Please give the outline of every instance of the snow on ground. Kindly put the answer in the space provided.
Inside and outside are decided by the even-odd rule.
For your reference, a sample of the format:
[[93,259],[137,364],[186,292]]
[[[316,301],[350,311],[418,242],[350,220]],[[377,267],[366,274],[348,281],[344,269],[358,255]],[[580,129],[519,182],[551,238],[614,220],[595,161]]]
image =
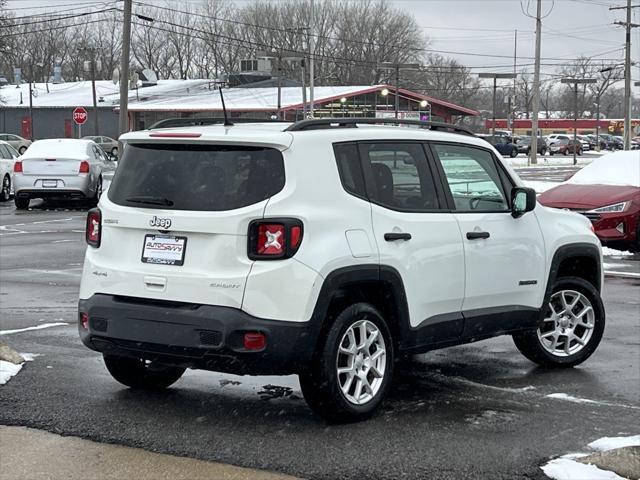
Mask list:
[[560,458],[551,461],[541,468],[547,476],[555,480],[627,480],[610,471],[602,470],[595,466],[581,463],[567,458]]
[[0,385],[4,385],[14,376],[20,371],[24,362],[20,364],[15,364],[0,359]]
[[[551,166],[564,167],[569,166],[573,166],[573,158],[569,156],[565,157],[556,157],[546,156],[542,158],[538,158],[538,163],[534,165],[528,165],[528,157],[524,156],[519,156],[515,158],[502,157],[513,167],[547,168]],[[577,160],[577,165],[585,165],[590,164],[593,160],[593,158],[583,158],[579,157]],[[597,152],[593,152],[599,155],[602,153]]]
[[624,437],[604,437],[591,443],[588,445],[591,449],[599,451],[604,451],[631,446],[640,446],[640,435],[634,435],[636,436]]
[[[557,480],[627,480],[611,471],[603,470],[593,465],[585,464],[575,461],[574,459],[588,455],[580,453],[578,454],[568,454],[556,459],[552,460],[545,465],[541,467],[545,474],[552,479]],[[640,446],[640,435],[625,437],[604,437],[593,442],[588,445],[592,450],[601,451],[606,451],[619,448],[631,446]]]
[[622,251],[614,249],[607,247],[602,247],[602,252],[604,256],[631,256],[635,255],[631,252],[627,251]]
[[4,385],[13,377],[18,374],[25,362],[29,361],[33,361],[34,358],[40,356],[39,354],[23,353],[20,354],[24,359],[26,361],[19,364],[15,364],[0,359],[0,385]]

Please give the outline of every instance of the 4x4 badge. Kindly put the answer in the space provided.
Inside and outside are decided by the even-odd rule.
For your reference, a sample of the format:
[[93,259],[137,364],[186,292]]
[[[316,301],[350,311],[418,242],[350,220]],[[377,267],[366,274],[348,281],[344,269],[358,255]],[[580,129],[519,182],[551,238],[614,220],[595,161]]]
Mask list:
[[156,216],[155,216],[149,221],[149,225],[152,227],[156,227],[162,229],[169,229],[169,228],[172,224],[172,223],[171,219],[165,218],[160,218]]

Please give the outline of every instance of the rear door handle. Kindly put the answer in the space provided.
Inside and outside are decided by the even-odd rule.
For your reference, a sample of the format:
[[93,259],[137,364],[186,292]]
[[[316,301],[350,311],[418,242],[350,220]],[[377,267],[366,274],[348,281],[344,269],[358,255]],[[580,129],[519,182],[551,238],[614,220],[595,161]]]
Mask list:
[[387,241],[405,240],[410,240],[412,237],[410,233],[397,233],[393,232],[395,233],[385,233],[383,238]]
[[466,235],[467,239],[471,240],[480,239],[486,239],[490,237],[490,233],[489,232],[479,231],[474,231],[472,232],[467,232]]

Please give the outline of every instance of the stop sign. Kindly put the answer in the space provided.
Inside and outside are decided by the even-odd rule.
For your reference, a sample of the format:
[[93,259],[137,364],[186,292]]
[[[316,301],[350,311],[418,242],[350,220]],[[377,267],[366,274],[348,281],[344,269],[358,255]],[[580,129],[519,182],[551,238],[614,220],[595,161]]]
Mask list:
[[85,123],[87,119],[88,115],[86,109],[82,107],[76,107],[73,112],[73,119],[76,124],[81,125]]

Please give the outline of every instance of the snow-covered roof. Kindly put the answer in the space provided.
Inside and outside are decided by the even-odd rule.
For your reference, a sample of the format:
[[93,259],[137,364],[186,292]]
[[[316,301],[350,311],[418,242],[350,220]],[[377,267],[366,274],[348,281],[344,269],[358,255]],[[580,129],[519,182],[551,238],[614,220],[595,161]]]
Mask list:
[[[89,107],[93,105],[91,81],[81,81],[57,84],[33,83],[34,94],[32,101],[34,107],[68,107],[73,108],[77,106]],[[203,85],[210,84],[211,80],[159,80],[157,85],[139,88],[137,94],[152,95],[174,95],[183,94]],[[6,107],[29,107],[29,84],[25,83],[18,86],[14,85],[7,85],[0,88],[0,97]],[[96,92],[98,100],[103,96],[104,102],[98,102],[98,106],[113,108],[119,104],[119,85],[107,80],[98,80],[96,84]],[[132,90],[128,92],[130,101],[136,100],[136,91]]]
[[[129,91],[129,111],[222,111],[222,106],[219,93],[213,85],[213,81],[206,79],[192,80],[159,80],[157,85],[145,87]],[[34,83],[33,106],[39,108],[53,107],[73,108],[77,106],[89,107],[93,106],[91,81],[81,81],[58,84]],[[276,111],[278,106],[278,95],[276,87],[251,88],[243,87],[223,89],[226,108],[230,111]],[[316,86],[314,90],[314,102],[320,104],[339,99],[386,89],[393,93],[395,87],[388,85],[366,86]],[[6,107],[20,107],[27,108],[29,104],[29,84],[0,86],[0,97]],[[117,108],[119,101],[119,86],[110,81],[101,80],[96,82],[96,89],[99,107]],[[399,89],[400,95],[419,101],[426,100],[435,105],[451,110],[454,115],[478,115],[477,111],[404,89]],[[302,87],[282,87],[281,92],[281,109],[286,110],[300,109],[302,105]],[[311,96],[307,87],[307,102]]]

